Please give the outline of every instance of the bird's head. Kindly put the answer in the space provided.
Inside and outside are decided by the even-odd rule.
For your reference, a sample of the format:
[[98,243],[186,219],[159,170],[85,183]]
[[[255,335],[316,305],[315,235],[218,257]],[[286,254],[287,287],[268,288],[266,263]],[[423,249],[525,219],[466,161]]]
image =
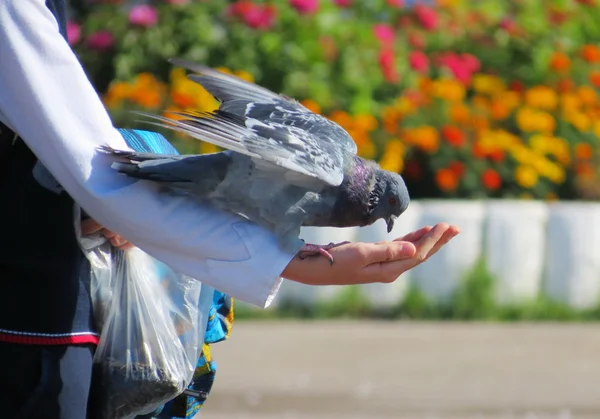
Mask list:
[[408,191],[403,179],[399,174],[379,169],[376,173],[376,181],[372,191],[369,202],[370,210],[370,218],[372,222],[382,219],[386,220],[388,233],[392,231],[394,225],[394,221],[408,208],[410,200]]

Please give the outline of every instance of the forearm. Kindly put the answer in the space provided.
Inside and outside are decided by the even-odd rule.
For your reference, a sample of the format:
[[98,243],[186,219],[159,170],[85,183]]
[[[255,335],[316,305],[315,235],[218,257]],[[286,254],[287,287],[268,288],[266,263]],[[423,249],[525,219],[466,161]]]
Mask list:
[[273,236],[266,231],[237,217],[200,206],[184,198],[161,197],[155,187],[147,182],[134,182],[112,170],[108,158],[95,152],[99,145],[106,144],[118,149],[128,148],[121,136],[114,128],[106,111],[71,49],[59,33],[56,22],[41,0],[1,0],[0,5],[0,61],[2,65],[0,83],[0,118],[15,130],[68,193],[96,220],[107,228],[120,234],[144,250],[176,269],[240,299],[259,305],[265,304],[281,272],[292,257],[279,249]]

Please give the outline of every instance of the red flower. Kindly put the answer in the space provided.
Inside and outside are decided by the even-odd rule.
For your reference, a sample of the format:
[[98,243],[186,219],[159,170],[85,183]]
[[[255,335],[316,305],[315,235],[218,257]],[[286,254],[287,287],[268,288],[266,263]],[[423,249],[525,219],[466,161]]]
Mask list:
[[484,186],[490,190],[494,191],[500,188],[502,184],[502,180],[499,174],[495,170],[491,169],[486,169],[483,173],[481,177],[482,182]]
[[459,161],[452,161],[449,165],[449,169],[455,173],[457,177],[462,177],[466,171],[466,167],[465,167],[464,163],[463,163]]
[[459,55],[454,53],[447,53],[439,57],[440,64],[449,68],[452,72],[456,79],[465,84],[470,83],[472,75],[480,69],[480,61],[475,57],[469,54],[463,54]]
[[416,16],[418,20],[425,29],[429,31],[432,31],[436,29],[438,25],[438,16],[435,10],[427,6],[420,4],[414,5],[414,11]]
[[446,125],[441,128],[441,133],[444,139],[451,145],[455,147],[461,147],[465,144],[466,140],[464,133],[459,128],[450,125]]
[[421,51],[412,51],[409,55],[409,61],[411,68],[418,72],[426,73],[429,69],[429,60],[426,54]]
[[396,83],[400,81],[400,76],[396,69],[394,53],[393,50],[387,48],[380,51],[379,56],[379,64],[385,79],[391,83]]
[[312,14],[316,12],[319,8],[319,0],[289,0],[290,5],[294,8],[301,14]]

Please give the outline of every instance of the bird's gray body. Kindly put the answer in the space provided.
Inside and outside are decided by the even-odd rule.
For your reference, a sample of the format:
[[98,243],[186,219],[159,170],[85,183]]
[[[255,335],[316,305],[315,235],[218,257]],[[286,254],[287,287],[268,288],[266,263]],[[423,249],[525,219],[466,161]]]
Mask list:
[[175,120],[154,116],[162,125],[228,149],[222,152],[204,155],[169,156],[122,151],[104,148],[104,151],[120,159],[112,167],[129,176],[159,182],[173,192],[187,194],[217,207],[243,216],[271,230],[278,236],[283,247],[297,250],[301,242],[298,237],[301,226],[335,227],[366,226],[383,217],[390,223],[406,209],[410,198],[400,175],[381,170],[376,163],[362,159],[356,155],[356,145],[346,131],[332,121],[311,112],[298,103],[257,86],[210,70],[185,63],[189,67],[201,70],[202,76],[191,76],[222,102],[219,110],[209,114],[183,113],[184,120]]

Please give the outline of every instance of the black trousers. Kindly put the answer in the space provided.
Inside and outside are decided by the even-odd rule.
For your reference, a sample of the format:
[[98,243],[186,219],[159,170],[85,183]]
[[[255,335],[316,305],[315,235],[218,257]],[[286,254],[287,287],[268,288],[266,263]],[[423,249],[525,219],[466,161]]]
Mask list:
[[86,419],[92,371],[92,363],[95,345],[51,346],[11,344],[0,342],[0,417],[7,419]]

